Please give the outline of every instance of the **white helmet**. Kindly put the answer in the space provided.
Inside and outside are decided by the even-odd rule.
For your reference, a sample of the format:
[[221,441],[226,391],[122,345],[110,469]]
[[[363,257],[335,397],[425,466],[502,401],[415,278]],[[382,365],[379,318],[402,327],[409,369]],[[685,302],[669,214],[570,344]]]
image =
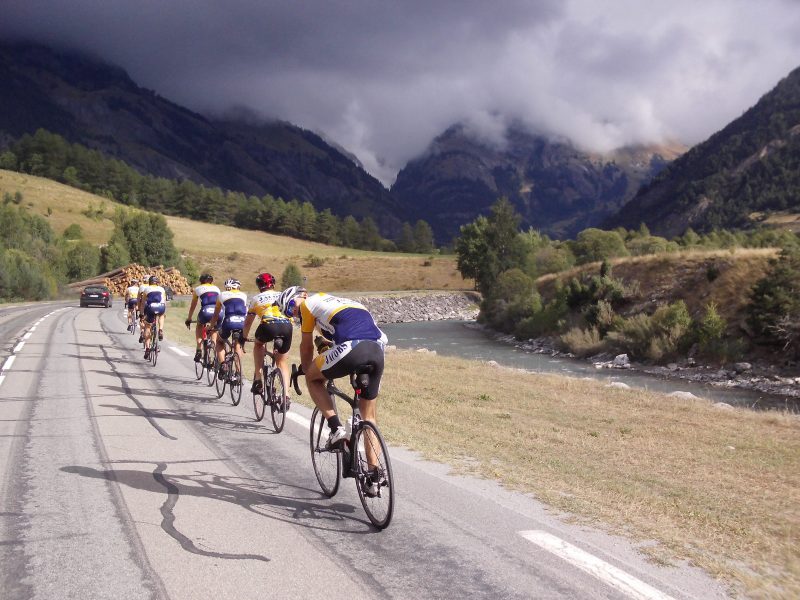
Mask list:
[[235,279],[229,279],[224,282],[224,287],[229,290],[232,289],[239,289],[241,284],[239,280]]
[[288,316],[293,316],[286,311],[288,310],[290,301],[294,299],[298,294],[306,292],[305,288],[298,286],[291,286],[282,291],[278,299],[277,303],[282,313]]

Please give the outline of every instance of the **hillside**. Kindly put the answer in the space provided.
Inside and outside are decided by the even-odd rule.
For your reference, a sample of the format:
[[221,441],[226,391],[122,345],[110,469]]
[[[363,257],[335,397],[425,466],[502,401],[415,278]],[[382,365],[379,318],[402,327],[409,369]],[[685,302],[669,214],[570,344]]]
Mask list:
[[634,228],[645,222],[653,233],[670,237],[682,234],[689,227],[701,232],[715,228],[738,228],[752,226],[751,213],[758,212],[763,216],[774,211],[800,210],[800,68],[793,71],[743,115],[672,163],[604,225],[609,228],[619,226]]
[[[254,289],[253,279],[258,272],[269,270],[278,277],[289,262],[295,263],[308,278],[308,286],[312,289],[335,291],[371,291],[429,289],[470,290],[474,282],[462,279],[456,268],[454,257],[372,252],[325,245],[262,232],[206,223],[175,217],[165,217],[175,236],[175,246],[184,254],[192,258],[201,269],[209,271],[220,279],[231,276],[241,279],[246,290]],[[22,193],[23,205],[47,218],[57,234],[73,223],[80,225],[87,240],[99,245],[107,242],[113,230],[111,219],[115,209],[123,206],[108,200],[47,179],[0,169],[0,195]],[[325,260],[321,267],[306,266],[311,255]],[[90,217],[88,207],[102,211],[102,216]]]
[[522,227],[532,227],[556,238],[572,237],[581,230],[598,224],[615,212],[671,160],[683,151],[683,147],[638,147],[624,148],[608,155],[594,155],[581,151],[566,141],[553,140],[531,133],[518,126],[507,129],[505,144],[495,145],[479,140],[463,126],[454,126],[435,139],[424,156],[410,162],[398,175],[392,191],[406,206],[411,220],[422,219],[430,223],[439,242],[449,242],[459,231],[460,225],[474,220],[478,215],[487,214],[490,206],[501,196],[508,197],[522,217]]
[[122,69],[82,55],[56,51],[34,44],[0,43],[0,143],[43,128],[76,142],[122,160],[142,173],[173,179],[188,179],[204,185],[261,196],[267,194],[286,200],[310,201],[318,211],[329,208],[339,216],[372,217],[389,235],[399,230],[401,210],[389,192],[350,158],[315,134],[284,122],[260,122],[251,118],[239,120],[215,120],[190,111],[138,86]]

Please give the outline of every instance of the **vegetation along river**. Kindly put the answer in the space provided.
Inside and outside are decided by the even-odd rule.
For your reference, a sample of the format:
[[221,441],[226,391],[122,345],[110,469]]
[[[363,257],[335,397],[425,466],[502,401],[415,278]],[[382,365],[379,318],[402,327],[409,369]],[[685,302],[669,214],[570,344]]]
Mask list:
[[795,399],[738,388],[721,388],[697,382],[683,380],[662,378],[632,370],[612,369],[597,370],[593,364],[582,360],[531,353],[494,339],[491,335],[479,329],[470,327],[471,322],[447,320],[443,321],[423,321],[403,323],[382,324],[381,328],[388,335],[390,344],[402,349],[414,349],[425,348],[443,355],[483,361],[492,360],[503,366],[526,369],[534,372],[560,374],[573,377],[588,377],[607,382],[622,382],[632,387],[667,393],[678,391],[686,392],[718,402],[762,409],[774,408],[800,412],[800,403]]

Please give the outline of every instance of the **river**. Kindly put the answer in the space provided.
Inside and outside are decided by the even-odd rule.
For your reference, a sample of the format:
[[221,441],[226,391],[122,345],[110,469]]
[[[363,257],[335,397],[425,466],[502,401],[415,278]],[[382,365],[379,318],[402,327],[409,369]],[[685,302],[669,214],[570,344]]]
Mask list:
[[458,321],[422,321],[407,323],[382,324],[381,329],[387,334],[390,344],[403,349],[427,348],[439,354],[483,361],[493,360],[501,365],[529,370],[534,372],[560,374],[575,377],[588,377],[607,382],[621,382],[633,387],[667,393],[678,391],[686,392],[718,402],[761,409],[776,408],[800,412],[797,400],[738,388],[721,388],[697,382],[675,379],[668,379],[628,370],[614,369],[597,369],[588,361],[530,353],[497,340],[482,330],[467,326],[472,322]]

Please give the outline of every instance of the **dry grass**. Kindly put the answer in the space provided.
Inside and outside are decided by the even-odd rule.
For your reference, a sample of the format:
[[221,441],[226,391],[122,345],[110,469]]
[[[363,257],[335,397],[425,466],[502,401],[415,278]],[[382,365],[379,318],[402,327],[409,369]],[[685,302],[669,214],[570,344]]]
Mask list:
[[[665,563],[687,560],[754,597],[799,597],[800,589],[800,417],[743,410],[721,410],[704,400],[677,399],[646,391],[610,389],[595,381],[527,373],[472,361],[406,351],[389,350],[379,407],[381,428],[391,442],[417,450],[428,459],[449,463],[458,471],[495,479],[514,489],[533,494],[548,505],[637,540],[657,540],[648,550],[654,560]],[[296,333],[290,357],[296,363],[300,336]],[[244,362],[247,375],[252,368],[250,354]],[[408,378],[408,373],[424,373],[425,377]],[[306,391],[297,401],[310,402]],[[182,321],[186,308],[177,311]]]
[[[194,260],[203,271],[209,271],[219,279],[232,276],[242,280],[245,290],[255,291],[254,280],[257,274],[266,270],[279,277],[289,262],[296,264],[307,278],[307,284],[311,289],[330,291],[352,290],[373,291],[402,290],[469,290],[475,285],[471,280],[464,280],[457,270],[454,256],[431,257],[424,255],[373,252],[337,247],[259,232],[212,224],[176,217],[166,217],[173,234],[176,247]],[[0,194],[23,192],[23,205],[36,214],[45,216],[55,231],[60,234],[73,222],[80,225],[87,240],[96,244],[106,244],[114,228],[110,218],[119,204],[50,180],[0,169]],[[97,208],[102,202],[108,218],[92,219],[81,213],[90,205]],[[307,257],[312,255],[325,259],[324,265],[317,267],[306,267]]]

